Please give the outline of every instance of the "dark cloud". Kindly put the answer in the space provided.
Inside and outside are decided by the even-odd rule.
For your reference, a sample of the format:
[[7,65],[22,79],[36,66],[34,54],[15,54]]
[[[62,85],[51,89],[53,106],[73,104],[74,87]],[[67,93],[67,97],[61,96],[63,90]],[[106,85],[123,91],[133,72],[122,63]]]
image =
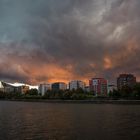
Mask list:
[[[0,53],[1,57],[0,64],[0,79],[19,80],[21,80],[34,83],[55,80],[88,79],[94,76],[98,77],[101,76],[105,77],[112,81],[113,81],[118,74],[123,72],[128,73],[130,72],[136,74],[139,78],[140,74],[139,62],[140,58],[139,54],[140,50],[139,46],[140,42],[140,36],[139,27],[140,23],[139,8],[140,4],[139,0],[113,0],[58,0],[36,0],[0,0]],[[7,66],[9,70],[7,72]]]

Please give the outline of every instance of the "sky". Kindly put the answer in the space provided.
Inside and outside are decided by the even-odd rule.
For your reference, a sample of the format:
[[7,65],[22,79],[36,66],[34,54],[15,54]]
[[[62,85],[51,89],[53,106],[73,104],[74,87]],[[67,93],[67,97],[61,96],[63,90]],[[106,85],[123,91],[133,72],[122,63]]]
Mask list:
[[91,77],[103,77],[107,79],[111,82],[115,81],[117,76],[121,73],[132,73],[140,80],[140,10],[140,0],[0,0],[0,80],[11,82],[25,82],[31,84],[38,84],[40,83],[60,81],[67,82],[71,80],[82,80],[87,82]]

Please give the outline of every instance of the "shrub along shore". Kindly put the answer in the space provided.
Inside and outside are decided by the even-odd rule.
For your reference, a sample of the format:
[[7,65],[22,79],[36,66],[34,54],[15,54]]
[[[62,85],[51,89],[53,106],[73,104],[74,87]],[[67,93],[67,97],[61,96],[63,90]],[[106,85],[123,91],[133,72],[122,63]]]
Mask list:
[[102,95],[98,96],[93,93],[95,92],[85,92],[85,91],[81,89],[73,90],[72,91],[68,90],[63,91],[63,90],[56,91],[48,90],[43,97],[41,94],[39,94],[37,89],[32,89],[30,90],[24,94],[18,93],[8,93],[0,92],[0,100],[4,100],[19,101],[33,101],[38,102],[36,101],[43,102],[59,102],[57,103],[61,102],[80,103],[119,103],[119,104],[121,103],[126,104],[124,103],[135,104],[140,104],[140,84],[138,84],[133,87],[134,88],[126,87],[126,86],[124,87],[120,90],[115,90],[111,92],[107,95],[106,96]]

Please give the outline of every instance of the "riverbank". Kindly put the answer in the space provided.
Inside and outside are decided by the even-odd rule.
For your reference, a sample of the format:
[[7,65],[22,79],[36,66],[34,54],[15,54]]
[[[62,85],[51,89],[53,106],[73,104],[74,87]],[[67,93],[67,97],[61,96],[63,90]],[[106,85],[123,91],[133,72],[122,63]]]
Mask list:
[[132,104],[136,105],[140,105],[140,100],[126,100],[122,99],[116,100],[54,100],[38,99],[1,99],[0,101],[13,101],[28,102],[36,102],[51,103],[66,103],[70,104],[68,103],[81,104],[129,104],[134,105]]

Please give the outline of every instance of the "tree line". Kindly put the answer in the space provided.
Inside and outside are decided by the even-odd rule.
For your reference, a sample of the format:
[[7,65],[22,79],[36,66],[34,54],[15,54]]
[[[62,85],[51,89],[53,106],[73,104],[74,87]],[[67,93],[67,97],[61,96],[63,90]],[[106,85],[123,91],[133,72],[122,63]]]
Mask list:
[[76,90],[72,89],[74,90],[50,90],[46,91],[45,95],[42,96],[41,93],[39,93],[37,89],[31,89],[24,94],[18,93],[5,93],[1,91],[0,92],[0,99],[53,99],[51,100],[55,99],[70,100],[84,100],[101,99],[119,99],[123,98],[128,99],[140,99],[140,83],[138,83],[133,86],[133,87],[128,86],[124,86],[119,90],[114,90],[109,92],[107,96],[103,95],[98,96],[93,92],[89,92],[85,91],[81,88],[80,88]]
[[136,83],[134,86],[130,86],[126,85],[121,88],[121,89],[110,91],[108,95],[109,97],[120,98],[133,98],[140,99],[140,83]]

